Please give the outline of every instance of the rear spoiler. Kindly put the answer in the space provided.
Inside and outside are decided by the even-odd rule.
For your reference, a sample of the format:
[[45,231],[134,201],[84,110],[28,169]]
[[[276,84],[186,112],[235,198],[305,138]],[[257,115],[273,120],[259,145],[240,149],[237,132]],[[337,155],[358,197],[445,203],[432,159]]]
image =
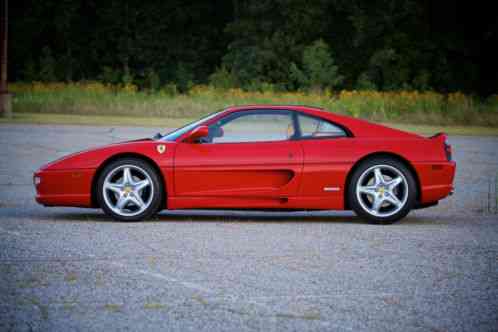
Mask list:
[[447,134],[442,132],[440,132],[436,134],[427,138],[434,140],[439,140],[443,142],[446,142],[447,138]]
[[447,134],[441,132],[429,137],[429,139],[438,141],[438,142],[442,143],[446,157],[447,160],[450,161],[452,160],[452,150],[451,146],[447,143]]

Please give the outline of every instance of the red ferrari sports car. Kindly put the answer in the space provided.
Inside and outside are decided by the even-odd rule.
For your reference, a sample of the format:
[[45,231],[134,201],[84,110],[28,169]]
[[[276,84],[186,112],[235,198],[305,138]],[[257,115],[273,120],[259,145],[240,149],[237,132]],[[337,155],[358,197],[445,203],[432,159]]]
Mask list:
[[210,115],[168,134],[110,145],[73,154],[43,166],[34,175],[37,202],[46,206],[68,206],[101,208],[114,219],[124,221],[136,221],[149,218],[162,209],[248,209],[309,210],[353,210],[362,217],[374,223],[391,223],[405,217],[411,209],[431,206],[452,193],[456,165],[451,156],[451,148],[446,141],[446,135],[440,134],[427,138],[347,116],[334,114],[315,107],[294,106],[257,105],[230,107]]

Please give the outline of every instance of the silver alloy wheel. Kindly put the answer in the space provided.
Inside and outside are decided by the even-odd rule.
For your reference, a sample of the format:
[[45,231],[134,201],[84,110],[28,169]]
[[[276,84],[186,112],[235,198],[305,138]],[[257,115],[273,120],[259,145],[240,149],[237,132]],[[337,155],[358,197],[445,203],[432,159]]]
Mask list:
[[389,217],[399,212],[405,205],[407,201],[409,189],[407,180],[401,171],[394,167],[389,165],[376,165],[369,168],[362,173],[356,185],[356,193],[357,199],[362,208],[368,213],[377,217]]
[[104,201],[109,208],[115,213],[119,215],[128,217],[137,215],[145,211],[150,205],[153,199],[154,193],[154,186],[151,178],[147,172],[138,166],[132,165],[124,165],[117,167],[107,174],[102,187]]

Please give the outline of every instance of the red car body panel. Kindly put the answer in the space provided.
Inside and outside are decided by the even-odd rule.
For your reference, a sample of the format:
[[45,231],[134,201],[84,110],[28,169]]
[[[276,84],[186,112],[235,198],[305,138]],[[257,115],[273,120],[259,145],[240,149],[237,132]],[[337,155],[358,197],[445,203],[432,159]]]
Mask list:
[[[418,204],[423,205],[434,203],[452,193],[456,164],[448,160],[445,151],[445,135],[427,138],[346,116],[338,115],[314,108],[302,106],[255,105],[229,108],[217,116],[207,121],[203,125],[211,124],[233,112],[260,109],[279,109],[300,112],[328,120],[346,129],[352,137],[289,140],[274,142],[198,144],[182,142],[188,133],[181,136],[174,142],[146,139],[115,144],[74,154],[48,164],[34,174],[42,180],[36,187],[37,193],[36,200],[43,205],[62,206],[97,207],[92,190],[99,172],[109,161],[122,156],[137,156],[147,160],[160,170],[167,196],[164,206],[170,209],[206,208],[291,209],[332,209],[339,210],[348,208],[345,198],[348,177],[361,160],[373,154],[381,153],[394,155],[401,159],[414,171],[419,187]],[[167,149],[162,153],[158,152],[157,145],[164,145]]]

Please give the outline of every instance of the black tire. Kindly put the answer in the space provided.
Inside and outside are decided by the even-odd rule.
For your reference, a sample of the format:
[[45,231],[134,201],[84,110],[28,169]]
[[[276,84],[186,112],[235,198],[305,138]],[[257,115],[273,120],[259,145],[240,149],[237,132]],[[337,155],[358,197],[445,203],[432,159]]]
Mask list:
[[[415,204],[418,190],[416,182],[412,173],[403,163],[393,158],[385,157],[374,157],[364,161],[354,170],[348,188],[347,198],[350,206],[356,214],[370,223],[377,224],[391,224],[405,217],[411,210]],[[396,205],[392,204],[393,215],[388,215],[389,211],[385,212],[386,216],[374,215],[375,211],[373,201],[375,196],[371,196],[372,205],[371,209],[367,206],[368,202],[365,198],[369,195],[357,192],[358,182],[368,180],[368,172],[373,172],[377,168],[384,168],[388,171],[398,170],[402,176],[398,176],[404,180],[403,185],[403,189],[398,189],[403,191],[402,195],[396,193],[398,200],[401,204]],[[393,191],[384,193],[384,188],[376,190],[375,194],[384,197],[393,193]],[[384,200],[384,202],[378,213],[383,213],[381,209],[387,209],[392,205]],[[401,201],[398,196],[403,196]],[[374,181],[371,176],[371,181]]]
[[[128,222],[135,221],[140,221],[151,218],[153,216],[157,213],[162,205],[164,193],[162,182],[154,167],[153,167],[146,161],[136,158],[127,157],[112,162],[102,170],[96,183],[95,193],[99,204],[103,211],[109,216],[118,221],[124,221]],[[110,199],[108,195],[107,202],[104,196],[104,182],[110,173],[120,168],[129,168],[126,166],[131,166],[133,171],[145,172],[150,180],[148,181],[152,184],[149,190],[149,195],[146,206],[143,211],[133,215],[124,215],[116,212],[108,203]],[[136,210],[140,210],[138,206]]]

